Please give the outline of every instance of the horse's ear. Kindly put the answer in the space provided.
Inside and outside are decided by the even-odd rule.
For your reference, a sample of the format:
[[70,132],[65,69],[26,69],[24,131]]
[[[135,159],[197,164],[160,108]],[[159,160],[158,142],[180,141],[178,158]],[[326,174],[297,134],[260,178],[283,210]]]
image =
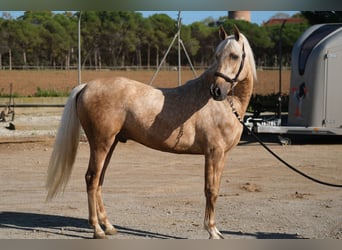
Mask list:
[[240,32],[236,25],[234,23],[233,28],[234,26],[234,32],[235,40],[238,41],[239,41],[240,37]]
[[222,39],[220,40],[225,40],[228,36],[224,29],[222,25],[221,25],[219,29],[219,37]]

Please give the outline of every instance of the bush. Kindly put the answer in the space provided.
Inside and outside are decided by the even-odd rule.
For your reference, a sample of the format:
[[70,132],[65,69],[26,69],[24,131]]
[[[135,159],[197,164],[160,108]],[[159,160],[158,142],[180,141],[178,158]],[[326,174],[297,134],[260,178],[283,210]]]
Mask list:
[[64,97],[69,95],[69,93],[64,91],[65,92],[52,89],[42,89],[39,87],[37,87],[37,90],[34,95],[36,97]]

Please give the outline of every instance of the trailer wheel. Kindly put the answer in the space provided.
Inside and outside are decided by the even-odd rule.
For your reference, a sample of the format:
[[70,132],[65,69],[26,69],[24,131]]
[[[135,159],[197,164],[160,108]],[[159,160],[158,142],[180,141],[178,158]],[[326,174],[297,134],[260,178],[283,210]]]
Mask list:
[[283,135],[278,135],[278,139],[281,145],[291,145],[291,143],[292,143],[290,138],[282,136]]

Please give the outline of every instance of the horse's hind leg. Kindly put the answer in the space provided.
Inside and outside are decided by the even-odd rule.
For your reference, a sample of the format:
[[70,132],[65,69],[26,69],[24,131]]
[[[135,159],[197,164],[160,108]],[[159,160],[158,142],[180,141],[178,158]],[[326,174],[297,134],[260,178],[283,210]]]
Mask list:
[[109,163],[114,150],[119,140],[115,140],[106,157],[103,169],[102,170],[100,178],[99,186],[97,190],[97,211],[98,219],[101,225],[105,226],[105,234],[108,235],[113,235],[117,233],[117,231],[107,218],[107,215],[104,207],[102,195],[102,186],[104,181],[105,173],[107,169]]
[[[106,218],[101,195],[101,178],[103,183],[104,174],[103,169],[108,166],[109,161],[108,157],[114,149],[113,142],[115,140],[106,140],[99,143],[94,143],[90,142],[90,156],[88,169],[85,177],[87,186],[88,201],[89,217],[89,224],[93,227],[94,231],[94,238],[106,238],[105,233],[101,227],[99,222],[98,215],[100,215],[101,219]],[[104,222],[108,225],[109,223],[107,219],[101,222]]]

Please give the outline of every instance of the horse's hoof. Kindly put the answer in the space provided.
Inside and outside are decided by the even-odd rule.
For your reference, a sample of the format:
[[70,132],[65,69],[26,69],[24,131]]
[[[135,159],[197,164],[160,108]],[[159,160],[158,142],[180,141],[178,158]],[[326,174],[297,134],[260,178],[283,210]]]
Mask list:
[[114,235],[118,233],[118,232],[114,227],[112,228],[106,229],[105,232],[106,235]]
[[210,239],[223,239],[225,238],[221,235],[223,234],[219,234],[217,235],[213,235],[208,238]]
[[97,232],[95,232],[93,236],[94,239],[108,239],[108,238],[104,232],[95,233]]
[[214,227],[209,230],[208,231],[210,236],[209,239],[224,239],[224,238],[220,231],[214,226]]

